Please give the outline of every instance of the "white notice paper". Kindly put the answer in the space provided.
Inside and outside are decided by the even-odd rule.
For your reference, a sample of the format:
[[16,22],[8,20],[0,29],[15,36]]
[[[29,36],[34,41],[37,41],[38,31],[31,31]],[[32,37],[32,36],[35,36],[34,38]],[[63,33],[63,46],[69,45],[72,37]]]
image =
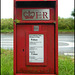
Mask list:
[[44,61],[44,35],[42,34],[30,34],[29,37],[29,62],[34,63],[43,63]]

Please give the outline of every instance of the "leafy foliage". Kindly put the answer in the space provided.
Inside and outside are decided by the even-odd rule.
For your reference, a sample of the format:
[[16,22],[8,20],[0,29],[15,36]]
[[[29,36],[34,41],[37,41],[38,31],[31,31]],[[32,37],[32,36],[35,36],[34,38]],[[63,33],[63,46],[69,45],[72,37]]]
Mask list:
[[11,18],[7,19],[1,19],[1,30],[5,30],[3,31],[7,32],[5,31],[9,31],[13,30],[13,19]]
[[72,18],[62,18],[58,17],[58,29],[61,30],[73,30],[74,28],[74,19]]

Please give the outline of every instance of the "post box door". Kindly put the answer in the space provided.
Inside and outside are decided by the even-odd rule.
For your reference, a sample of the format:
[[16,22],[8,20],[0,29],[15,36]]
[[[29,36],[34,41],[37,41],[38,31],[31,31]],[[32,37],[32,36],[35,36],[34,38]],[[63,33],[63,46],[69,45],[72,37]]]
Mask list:
[[17,63],[16,64],[16,69],[17,73],[27,73],[30,74],[28,73],[36,74],[34,73],[41,74],[45,73],[48,74],[53,74],[54,72],[54,24],[45,24],[47,25],[41,24],[30,24],[32,25],[26,24],[17,24],[17,30],[16,28],[17,32],[16,31],[17,35],[16,33],[17,40],[16,38],[17,45],[16,54],[17,61],[16,59]]

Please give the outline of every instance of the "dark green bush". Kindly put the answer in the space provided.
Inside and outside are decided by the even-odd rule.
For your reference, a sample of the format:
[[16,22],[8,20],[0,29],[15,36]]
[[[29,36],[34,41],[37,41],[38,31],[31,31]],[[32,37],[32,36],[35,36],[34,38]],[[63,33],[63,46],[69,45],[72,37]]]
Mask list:
[[1,30],[7,29],[7,30],[11,29],[9,30],[13,29],[13,19],[11,18],[9,19],[1,19]]
[[61,30],[73,30],[74,28],[74,19],[72,18],[62,18],[58,17],[58,29]]

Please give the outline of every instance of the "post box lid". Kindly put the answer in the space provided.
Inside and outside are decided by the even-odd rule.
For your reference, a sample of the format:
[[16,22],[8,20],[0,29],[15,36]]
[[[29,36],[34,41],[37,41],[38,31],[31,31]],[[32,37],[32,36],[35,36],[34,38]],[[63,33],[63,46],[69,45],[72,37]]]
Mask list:
[[18,1],[57,1],[55,0],[15,0]]

